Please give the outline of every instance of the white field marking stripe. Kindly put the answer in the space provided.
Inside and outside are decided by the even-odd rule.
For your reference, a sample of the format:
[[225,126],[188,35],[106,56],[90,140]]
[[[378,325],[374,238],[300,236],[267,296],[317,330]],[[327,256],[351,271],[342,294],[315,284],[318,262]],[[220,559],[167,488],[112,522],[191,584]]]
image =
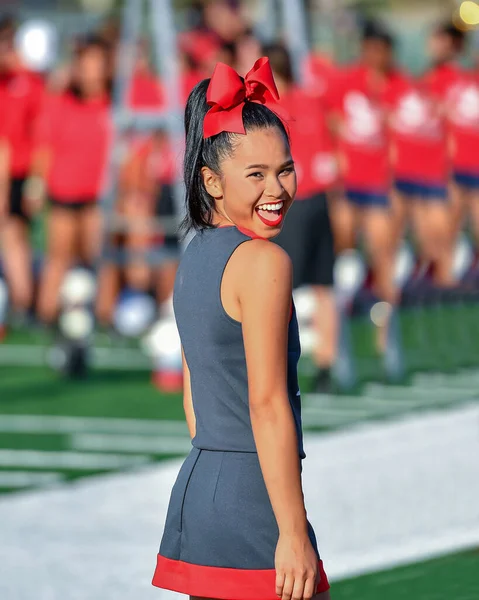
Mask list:
[[[408,404],[401,409],[397,404],[395,408],[388,411],[375,411],[363,412],[348,410],[334,410],[308,406],[303,407],[302,412],[302,419],[304,428],[315,427],[329,427],[355,425],[361,422],[371,421],[379,419],[397,418],[409,415],[412,408],[430,410],[444,406],[452,406],[459,403],[458,401],[451,401],[443,399],[438,401],[433,404],[429,403],[419,402],[414,405]],[[468,399],[462,399],[460,403],[466,403]]]
[[427,382],[429,381],[436,384],[438,383],[455,382],[465,383],[470,382],[475,383],[479,383],[479,371],[475,370],[463,370],[453,373],[442,373],[438,372],[426,373],[417,373],[412,379],[413,382]]
[[44,365],[46,361],[45,358],[45,348],[25,345],[1,345],[0,347],[0,365],[18,365],[35,366]]
[[[105,367],[118,369],[139,370],[151,369],[151,361],[139,351],[124,349],[92,348],[92,362],[94,367]],[[12,365],[41,366],[47,363],[48,348],[42,346],[28,345],[7,344],[0,346],[0,365]]]
[[355,423],[373,418],[374,414],[366,414],[359,416],[354,416],[350,414],[343,415],[339,414],[327,414],[319,412],[309,412],[307,409],[302,412],[302,421],[304,427],[318,427],[322,426],[329,427],[350,425]]
[[367,416],[373,414],[371,410],[362,408],[343,410],[339,408],[330,407],[330,408],[318,406],[304,405],[302,408],[302,414],[322,415],[326,417],[338,418],[359,417]]
[[457,400],[458,397],[469,398],[474,396],[479,396],[479,392],[469,392],[463,389],[457,390],[445,389],[441,386],[430,386],[427,388],[421,388],[414,386],[389,386],[378,384],[369,384],[363,389],[366,396],[382,397],[385,399],[391,398],[396,399],[403,398],[407,400],[412,398],[416,395],[421,396],[425,395],[431,398],[432,404],[438,396],[446,396],[450,397],[453,393]]
[[336,411],[346,413],[350,410],[353,415],[356,411],[362,410],[379,415],[396,414],[414,409],[427,408],[452,404],[470,400],[474,400],[477,396],[469,394],[458,397],[450,394],[442,397],[436,397],[432,392],[430,395],[415,400],[401,399],[394,399],[365,396],[357,399],[356,405],[352,404],[342,405],[340,396],[337,397],[336,403],[331,403],[327,402],[325,407],[319,399],[304,405],[312,410],[317,410]]
[[380,413],[396,413],[398,409],[403,410],[410,408],[414,408],[424,403],[424,400],[387,399],[371,396],[350,396],[336,395],[306,394],[305,398],[308,402],[307,406],[314,408],[323,406],[329,408],[346,412],[350,409],[354,411],[358,409],[362,409]]
[[47,468],[81,470],[96,470],[124,468],[147,463],[151,458],[145,455],[127,456],[120,454],[89,453],[75,452],[20,450],[0,449],[0,466],[10,466],[34,468]]
[[61,481],[64,479],[62,474],[57,472],[43,472],[21,471],[0,471],[0,488],[17,488],[47,485]]
[[440,388],[445,393],[463,395],[467,393],[473,396],[479,396],[479,382],[473,383],[449,382],[445,381],[441,383],[437,382],[433,387],[430,382],[424,381],[419,382],[414,382],[414,389],[419,389],[422,393],[422,390],[429,390],[433,389],[434,391]]
[[63,434],[88,432],[162,435],[170,435],[188,436],[186,421],[162,421],[142,419],[131,419],[84,417],[78,417],[34,415],[0,415],[0,432],[9,433],[52,433]]
[[389,545],[375,548],[370,551],[358,552],[349,556],[345,553],[334,565],[330,565],[328,569],[328,580],[333,581],[338,581],[376,572],[384,571],[402,566],[411,565],[454,553],[477,548],[479,537],[479,528],[466,531],[451,530],[442,535],[438,534],[437,539],[411,538],[409,542],[397,546]]
[[175,454],[188,454],[192,447],[191,440],[186,438],[174,437],[141,436],[127,435],[93,434],[76,434],[71,436],[70,443],[71,447],[76,450],[99,451],[110,451],[126,453],[139,453],[162,454],[168,453]]
[[140,370],[151,369],[151,360],[138,350],[126,349],[93,348],[92,354],[93,364],[96,367],[133,370]]
[[457,403],[456,399],[443,398],[435,399],[434,398],[430,401],[418,400],[411,402],[406,400],[398,401],[383,400],[366,397],[357,397],[355,403],[342,404],[342,397],[336,397],[336,403],[322,400],[320,396],[311,398],[308,396],[309,402],[303,405],[303,413],[311,415],[323,415],[325,418],[337,416],[338,420],[353,418],[359,418],[363,416],[377,417],[395,415],[403,413],[412,409],[429,408],[432,406],[439,406]]

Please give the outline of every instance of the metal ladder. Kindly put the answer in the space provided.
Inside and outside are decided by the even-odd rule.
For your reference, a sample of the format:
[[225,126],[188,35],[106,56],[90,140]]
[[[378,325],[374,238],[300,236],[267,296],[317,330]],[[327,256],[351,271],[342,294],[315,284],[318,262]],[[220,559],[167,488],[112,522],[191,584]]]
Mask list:
[[[117,58],[117,67],[113,90],[113,128],[110,154],[106,170],[101,204],[103,215],[102,261],[106,259],[122,264],[129,260],[130,256],[123,250],[114,249],[111,242],[112,234],[119,229],[114,219],[119,177],[123,159],[128,148],[124,135],[128,132],[146,132],[161,128],[166,130],[175,156],[179,161],[182,151],[183,127],[181,114],[179,68],[173,10],[171,0],[125,0],[123,5],[120,40]],[[142,21],[145,9],[149,11],[152,42],[155,56],[165,91],[166,105],[163,110],[153,111],[138,110],[129,106],[129,94],[131,90],[137,45],[141,35]],[[161,224],[166,226],[169,231],[174,231],[184,212],[182,184],[177,176],[174,187],[174,199],[177,219],[167,222],[162,217]],[[159,259],[154,253],[147,252],[141,256],[152,264]],[[161,227],[158,219],[152,219],[158,231]]]

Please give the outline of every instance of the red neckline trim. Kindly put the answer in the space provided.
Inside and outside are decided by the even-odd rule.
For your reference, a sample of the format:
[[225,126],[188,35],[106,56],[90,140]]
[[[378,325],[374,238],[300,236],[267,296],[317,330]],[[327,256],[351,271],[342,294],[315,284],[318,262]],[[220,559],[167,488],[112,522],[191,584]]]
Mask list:
[[216,228],[226,228],[233,227],[245,235],[252,238],[253,239],[259,239],[266,240],[268,239],[258,235],[254,232],[248,229],[244,228],[234,225],[220,225]]

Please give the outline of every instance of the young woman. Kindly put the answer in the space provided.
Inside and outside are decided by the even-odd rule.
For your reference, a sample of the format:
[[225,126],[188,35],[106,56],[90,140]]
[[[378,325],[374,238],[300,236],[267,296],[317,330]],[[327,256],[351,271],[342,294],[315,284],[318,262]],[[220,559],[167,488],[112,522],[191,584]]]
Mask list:
[[34,287],[30,241],[31,218],[36,208],[32,203],[28,202],[27,193],[36,183],[28,178],[33,140],[32,136],[40,105],[43,92],[43,83],[38,76],[24,68],[15,49],[15,23],[10,17],[0,18],[0,239],[3,271],[8,284],[11,304],[16,321],[22,322],[33,304],[33,291]]
[[183,348],[185,389],[184,408],[194,447],[182,467],[172,493],[153,584],[195,597],[247,600],[329,599],[328,582],[320,561],[313,529],[307,519],[301,483],[303,450],[297,368],[300,351],[298,328],[292,297],[292,268],[287,254],[270,240],[277,236],[296,192],[296,177],[285,126],[279,117],[278,96],[268,59],[259,59],[243,81],[233,69],[219,62],[211,79],[200,82],[190,95],[186,109],[186,139],[185,172],[187,211],[185,228],[198,230],[181,259],[175,285],[174,308]]
[[58,95],[53,95],[46,100],[39,122],[37,136],[37,145],[32,168],[35,176],[46,180],[50,203],[48,219],[48,241],[45,265],[41,281],[38,306],[39,317],[46,323],[52,323],[57,317],[59,288],[66,271],[77,259],[88,265],[93,264],[99,252],[100,236],[100,213],[97,201],[101,192],[111,133],[110,120],[110,49],[101,38],[92,36],[83,40],[77,48],[72,67],[72,80],[68,90]]

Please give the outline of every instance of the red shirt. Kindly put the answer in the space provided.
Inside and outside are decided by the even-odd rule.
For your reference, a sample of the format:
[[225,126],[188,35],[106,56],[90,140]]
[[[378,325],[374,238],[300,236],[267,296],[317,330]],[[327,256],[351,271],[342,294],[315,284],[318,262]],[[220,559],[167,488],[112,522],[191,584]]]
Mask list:
[[[129,96],[129,103],[132,108],[143,110],[147,110],[164,109],[166,105],[166,96],[163,83],[154,74],[144,73],[139,73],[134,76]],[[189,70],[180,74],[180,102],[185,105],[191,91],[196,84],[203,79],[199,72]]]
[[7,73],[0,74],[0,136],[8,140],[10,147],[10,172],[13,177],[23,177],[27,175],[30,165],[34,130],[42,100],[43,92],[43,83],[37,75],[26,70],[21,69]]
[[390,171],[388,153],[387,111],[386,104],[387,95],[399,75],[394,71],[385,76],[380,83],[373,81],[371,72],[362,64],[347,69],[342,73],[333,97],[335,110],[340,118],[338,147],[342,158],[342,174],[346,188],[382,193],[386,193],[390,185]]
[[316,96],[320,99],[327,110],[331,108],[334,101],[333,95],[337,85],[337,81],[339,74],[337,66],[327,57],[317,54],[308,55],[302,66],[302,73],[304,84],[304,88],[311,94]]
[[150,110],[158,109],[164,105],[164,93],[160,81],[154,74],[146,72],[136,72],[132,78],[128,101],[130,106],[137,109]]
[[107,97],[83,101],[69,92],[59,95],[46,97],[37,129],[37,146],[47,146],[51,153],[51,164],[48,179],[49,192],[54,199],[68,202],[97,200],[102,190],[111,136],[110,103]]
[[144,163],[146,175],[153,181],[162,184],[171,184],[175,183],[176,169],[178,166],[174,153],[167,139],[157,142],[150,137],[140,141],[132,148],[132,154]]
[[411,179],[415,181],[444,185],[446,181],[448,172],[447,145],[445,121],[435,100],[420,83],[416,84],[407,77],[397,77],[387,96],[391,137],[395,149],[393,167],[395,177],[399,179]]
[[468,172],[479,173],[479,77],[477,73],[464,71],[459,73],[457,78],[449,88],[447,99],[447,114],[450,125],[452,141],[452,162],[455,169]]
[[338,171],[332,139],[328,129],[324,107],[317,97],[302,89],[295,87],[281,96],[281,103],[293,119],[288,125],[290,133],[292,155],[294,159],[298,185],[297,199],[307,198],[316,193],[325,191],[337,182]]

